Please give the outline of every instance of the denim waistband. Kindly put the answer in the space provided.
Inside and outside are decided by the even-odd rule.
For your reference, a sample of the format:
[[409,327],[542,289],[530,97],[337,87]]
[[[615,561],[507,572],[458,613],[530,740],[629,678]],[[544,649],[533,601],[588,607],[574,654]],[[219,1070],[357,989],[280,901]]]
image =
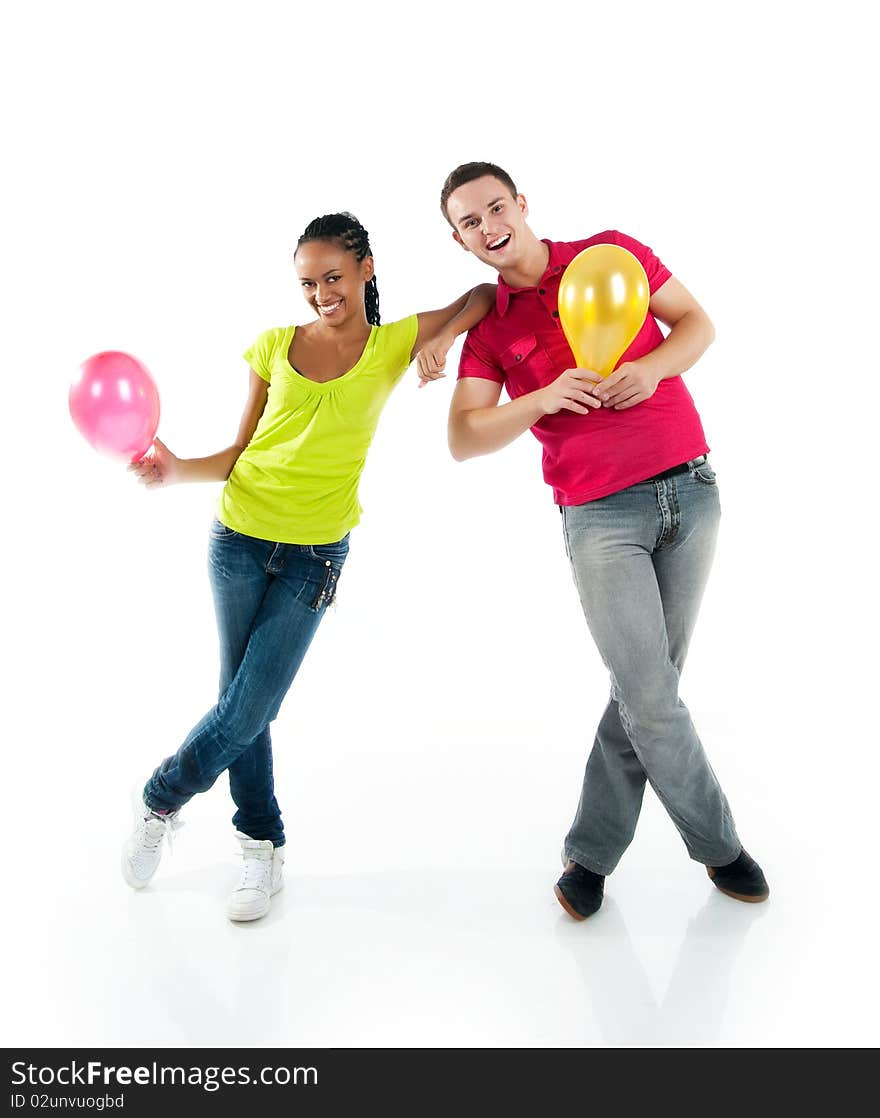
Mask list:
[[689,472],[691,467],[700,465],[706,461],[707,456],[703,454],[694,459],[673,467],[672,467],[655,475],[645,480],[652,481],[660,480],[677,475]]

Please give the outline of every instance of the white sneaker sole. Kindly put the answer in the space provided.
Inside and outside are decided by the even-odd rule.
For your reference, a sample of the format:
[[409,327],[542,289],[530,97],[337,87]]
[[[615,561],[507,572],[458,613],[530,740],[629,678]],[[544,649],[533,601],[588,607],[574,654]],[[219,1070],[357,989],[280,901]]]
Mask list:
[[271,897],[275,896],[283,887],[283,878],[273,889],[270,897],[266,899],[265,905],[258,910],[253,910],[236,914],[230,904],[227,910],[227,915],[230,921],[238,923],[254,921],[262,918],[270,912],[271,904]]

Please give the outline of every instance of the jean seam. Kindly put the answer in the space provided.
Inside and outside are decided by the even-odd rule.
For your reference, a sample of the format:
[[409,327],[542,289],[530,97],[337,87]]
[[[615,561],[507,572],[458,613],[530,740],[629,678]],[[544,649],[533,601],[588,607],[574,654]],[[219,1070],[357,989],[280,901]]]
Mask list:
[[[574,566],[572,553],[570,545],[569,534],[566,512],[564,507],[560,505],[560,511],[562,514],[562,521],[564,545],[567,557],[574,572]],[[575,584],[577,585],[576,571],[575,573]]]

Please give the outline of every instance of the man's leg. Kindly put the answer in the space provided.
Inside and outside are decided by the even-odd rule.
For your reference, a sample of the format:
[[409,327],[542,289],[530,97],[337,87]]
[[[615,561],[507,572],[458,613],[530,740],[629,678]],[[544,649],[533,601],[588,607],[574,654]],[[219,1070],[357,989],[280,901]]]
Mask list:
[[[604,714],[587,767],[578,813],[565,845],[570,858],[599,874],[611,873],[632,837],[647,776],[679,830],[693,858],[711,865],[735,859],[740,848],[728,807],[683,702],[678,697],[679,668],[683,662],[711,558],[717,524],[717,503],[693,503],[688,524],[683,530],[675,477],[658,482],[643,483],[598,501],[564,510],[567,542],[576,581],[590,629],[612,677],[612,701]],[[665,599],[654,566],[656,554],[677,544],[675,575],[670,564],[664,566]],[[674,640],[667,636],[667,612]]]
[[618,703],[612,696],[601,718],[586,766],[581,793],[574,821],[564,843],[564,856],[603,876],[612,872],[623,853],[632,840],[640,811],[647,777],[644,769],[621,722]]
[[658,483],[658,502],[670,509],[669,518],[677,523],[676,531],[668,533],[654,553],[653,561],[664,610],[670,657],[681,674],[713,561],[721,512],[717,486],[710,466],[705,462],[695,470]]

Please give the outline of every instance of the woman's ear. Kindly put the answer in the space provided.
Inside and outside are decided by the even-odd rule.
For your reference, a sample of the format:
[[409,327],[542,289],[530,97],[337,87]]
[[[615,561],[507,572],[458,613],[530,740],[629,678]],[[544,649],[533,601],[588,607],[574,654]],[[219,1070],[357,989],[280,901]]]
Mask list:
[[364,282],[368,282],[374,277],[374,261],[372,256],[366,256],[362,262]]

